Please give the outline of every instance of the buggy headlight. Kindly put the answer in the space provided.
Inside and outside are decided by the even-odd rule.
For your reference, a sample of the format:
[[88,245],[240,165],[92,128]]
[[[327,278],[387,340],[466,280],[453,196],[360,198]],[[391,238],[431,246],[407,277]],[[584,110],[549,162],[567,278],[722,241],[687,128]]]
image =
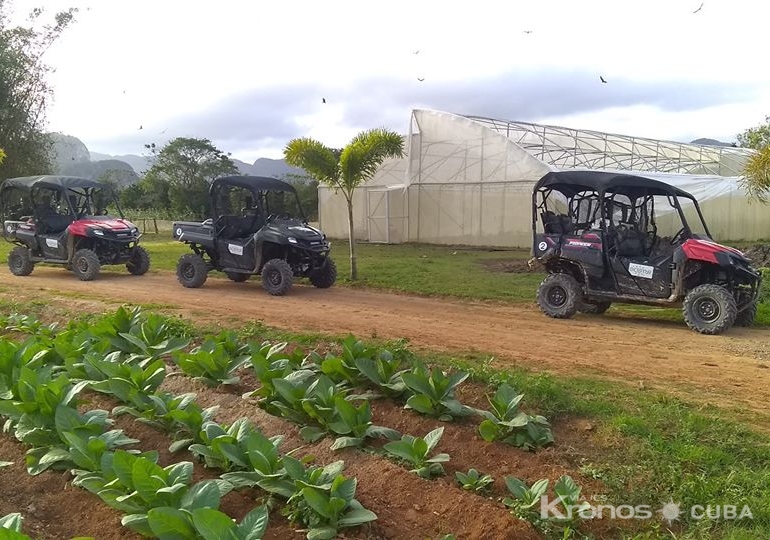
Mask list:
[[96,235],[100,236],[104,236],[104,234],[103,230],[99,229],[93,229],[93,233]]
[[297,244],[298,242],[296,238],[292,237],[288,237],[288,242],[293,244]]

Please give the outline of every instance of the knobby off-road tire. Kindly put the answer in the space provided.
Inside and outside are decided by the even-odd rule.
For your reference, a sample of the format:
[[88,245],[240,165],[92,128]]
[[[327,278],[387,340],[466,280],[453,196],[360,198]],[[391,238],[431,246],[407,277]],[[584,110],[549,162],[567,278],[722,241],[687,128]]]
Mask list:
[[734,325],[738,326],[745,327],[751,327],[753,324],[756,316],[757,310],[757,302],[753,302],[742,311],[737,314]]
[[714,335],[723,333],[735,323],[737,315],[737,307],[733,295],[725,288],[719,285],[711,284],[702,284],[689,291],[685,297],[682,310],[685,322],[692,329],[703,334]]
[[32,273],[35,264],[30,260],[29,249],[20,246],[13,249],[8,256],[8,265],[12,274],[18,276],[26,276]]
[[599,315],[607,311],[611,305],[611,302],[606,301],[594,302],[590,302],[584,301],[578,306],[578,311],[582,313]]
[[281,259],[271,259],[265,263],[261,272],[263,287],[270,294],[276,296],[282,296],[288,291],[292,284],[293,278],[293,273],[289,264],[285,261]]
[[100,263],[98,257],[95,252],[89,249],[81,249],[76,251],[73,257],[71,265],[73,273],[82,281],[91,281],[97,278],[100,271]]
[[141,246],[135,246],[130,259],[126,264],[126,267],[129,273],[133,275],[143,275],[150,269],[150,258],[148,252]]
[[548,276],[542,281],[537,291],[537,302],[541,310],[550,317],[562,319],[571,317],[577,312],[578,308],[583,302],[583,293],[580,284],[571,276],[567,274],[557,273]]
[[225,272],[226,277],[230,280],[237,283],[241,283],[246,281],[250,278],[249,274],[240,273],[236,272]]
[[329,288],[336,282],[337,274],[337,270],[336,265],[333,260],[327,258],[323,267],[316,272],[310,275],[309,279],[312,285],[318,288]]
[[202,286],[207,279],[208,273],[208,268],[204,260],[198,254],[186,254],[179,258],[176,272],[178,281],[186,288],[198,288]]

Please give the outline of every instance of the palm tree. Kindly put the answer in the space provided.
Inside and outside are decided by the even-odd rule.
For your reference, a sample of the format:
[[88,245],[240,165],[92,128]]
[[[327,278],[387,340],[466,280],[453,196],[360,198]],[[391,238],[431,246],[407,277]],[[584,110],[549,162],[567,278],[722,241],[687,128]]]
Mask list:
[[357,280],[356,254],[354,236],[353,201],[354,190],[372,177],[385,159],[392,157],[403,157],[404,138],[396,132],[380,128],[359,132],[346,147],[340,150],[330,148],[311,138],[299,138],[291,140],[284,150],[285,159],[288,164],[302,168],[322,183],[329,186],[342,193],[346,200],[348,212],[348,226],[350,250],[350,280]]
[[762,203],[767,203],[770,195],[770,146],[765,146],[750,157],[745,166],[743,172],[743,176],[740,181],[742,186],[748,193],[750,199],[754,199]]

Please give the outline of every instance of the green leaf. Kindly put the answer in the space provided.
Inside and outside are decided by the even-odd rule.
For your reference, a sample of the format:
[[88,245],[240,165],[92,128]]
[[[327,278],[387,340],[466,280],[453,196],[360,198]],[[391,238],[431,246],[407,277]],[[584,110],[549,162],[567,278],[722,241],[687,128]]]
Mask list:
[[171,507],[159,507],[148,510],[147,519],[151,531],[155,536],[161,540],[195,540],[199,538],[192,520],[190,513]]
[[580,497],[581,489],[571,477],[567,475],[562,475],[554,485],[554,491],[556,494],[562,501],[565,506],[572,505],[577,505]]
[[337,535],[337,529],[333,527],[329,526],[323,527],[316,527],[309,530],[307,534],[307,540],[330,540],[334,539]]
[[406,402],[406,408],[410,408],[427,415],[437,415],[439,411],[435,407],[436,403],[432,398],[427,395],[421,394],[416,394],[409,397]]
[[525,483],[521,480],[517,478],[513,477],[505,477],[504,480],[508,490],[513,496],[517,499],[523,500],[528,492],[528,489]]
[[212,480],[198,482],[198,483],[190,487],[189,491],[183,496],[180,506],[183,508],[191,511],[200,508],[219,508],[221,496],[220,488],[216,481]]
[[267,530],[268,524],[268,511],[267,506],[263,505],[252,509],[243,519],[237,527],[238,536],[239,540],[261,540]]
[[0,529],[8,530],[20,533],[23,522],[23,516],[19,513],[10,513],[0,518]]
[[424,438],[425,442],[426,442],[428,451],[430,451],[434,448],[441,438],[444,431],[444,427],[443,426],[433,430],[427,434]]
[[499,429],[495,423],[487,419],[484,419],[479,426],[479,432],[481,436],[485,441],[490,442],[496,440],[499,436]]
[[229,516],[219,511],[212,508],[198,508],[192,511],[192,518],[194,526],[200,536],[205,540],[223,540],[226,538],[235,538],[237,526]]
[[310,486],[302,488],[301,492],[303,497],[309,506],[317,513],[327,519],[331,520],[337,517],[333,512],[329,502],[329,499],[322,491]]
[[372,511],[362,508],[354,509],[344,514],[337,522],[338,527],[354,527],[377,519],[377,515]]
[[410,463],[415,464],[419,463],[423,457],[416,455],[413,446],[406,441],[402,440],[386,443],[383,447],[387,452],[396,456]]
[[364,442],[364,438],[348,437],[342,436],[344,437],[338,437],[335,441],[331,446],[330,449],[334,451],[345,448],[350,447],[358,447],[362,446]]
[[[147,514],[143,513],[137,513],[124,516],[121,520],[122,525],[135,531],[145,536],[153,536],[153,532],[150,527]],[[182,540],[189,537],[171,537],[165,536],[163,540]],[[160,535],[158,535],[159,539]]]

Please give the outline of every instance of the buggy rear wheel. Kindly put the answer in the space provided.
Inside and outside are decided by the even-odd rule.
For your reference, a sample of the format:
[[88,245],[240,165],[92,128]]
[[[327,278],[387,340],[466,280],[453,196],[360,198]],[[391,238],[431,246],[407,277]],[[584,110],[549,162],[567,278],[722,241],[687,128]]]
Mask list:
[[20,246],[15,248],[14,248],[8,256],[8,265],[12,274],[18,276],[26,276],[32,273],[35,264],[31,261],[28,248]]
[[714,284],[702,284],[689,291],[685,297],[683,305],[683,313],[686,324],[692,329],[703,334],[714,335],[723,333],[735,323],[737,315],[737,308],[734,296],[724,287]]
[[150,269],[150,260],[148,252],[141,246],[135,246],[131,256],[126,265],[127,271],[133,275],[143,275]]
[[557,318],[570,318],[577,312],[578,306],[582,304],[583,295],[581,286],[573,277],[567,274],[559,273],[555,273],[547,276],[541,283],[537,291],[537,302],[541,310],[550,317]]
[[225,272],[226,277],[230,280],[237,283],[241,283],[246,281],[250,278],[249,274],[234,272]]
[[337,270],[336,265],[333,260],[327,257],[322,268],[310,275],[309,279],[312,285],[318,288],[329,288],[335,283],[337,276]]
[[196,254],[186,254],[179,258],[176,271],[178,280],[185,288],[197,288],[202,286],[206,281],[208,274],[208,268],[202,257]]
[[89,249],[81,249],[76,251],[72,260],[72,269],[76,276],[82,281],[90,281],[96,279],[100,271],[100,263],[98,257],[95,252]]
[[754,301],[736,315],[735,326],[749,327],[753,325],[756,316],[757,310],[757,305],[756,301]]
[[279,296],[283,295],[288,291],[292,284],[293,277],[293,273],[289,264],[285,261],[281,259],[271,259],[265,263],[261,272],[263,285],[264,289],[271,295]]

